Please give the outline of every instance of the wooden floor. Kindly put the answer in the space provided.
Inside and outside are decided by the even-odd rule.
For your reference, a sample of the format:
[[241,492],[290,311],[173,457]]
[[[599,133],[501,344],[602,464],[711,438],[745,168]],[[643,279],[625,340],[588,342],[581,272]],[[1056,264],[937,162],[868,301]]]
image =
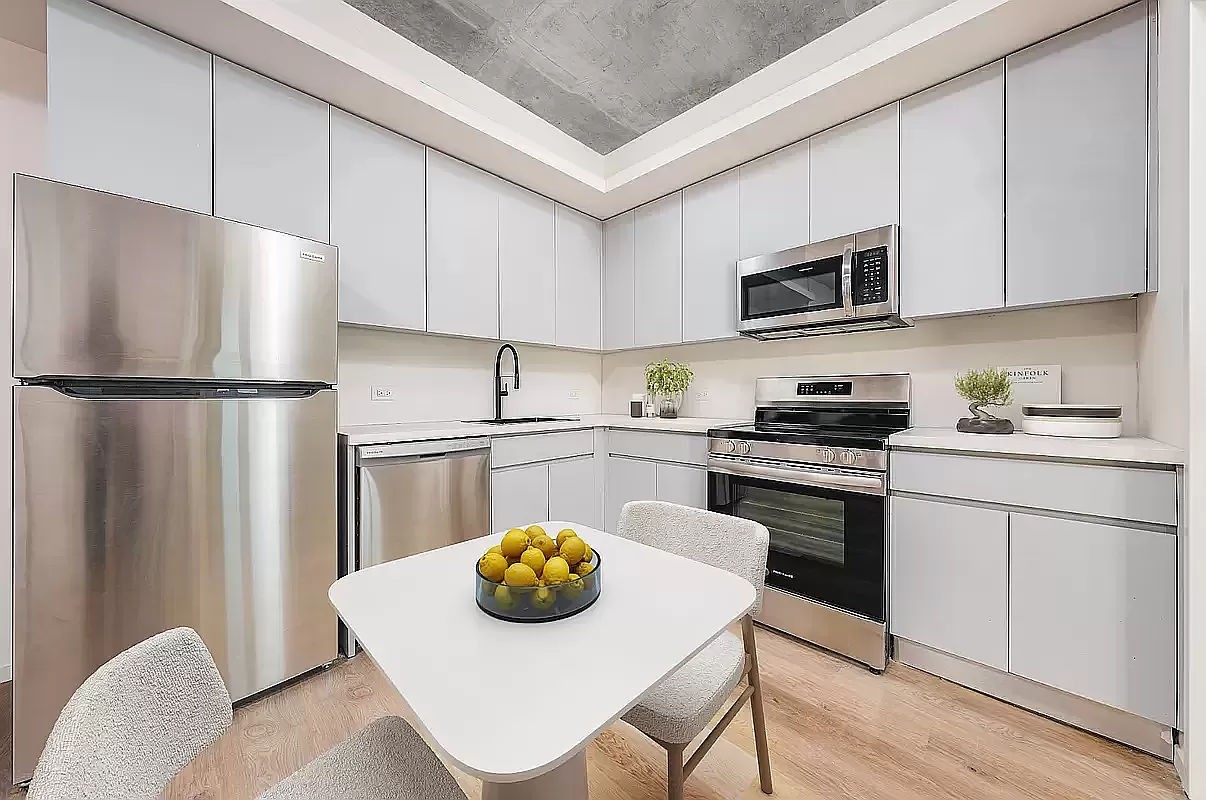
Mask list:
[[[1004,798],[1184,799],[1178,780],[1168,764],[895,663],[880,677],[861,667],[762,629],[758,634],[776,796],[782,800],[938,798],[988,800]],[[233,729],[178,777],[164,796],[172,800],[235,800],[252,797],[381,714],[406,714],[395,691],[363,655],[236,711]],[[664,751],[621,722],[597,738],[588,751],[591,800],[660,800],[665,797]],[[693,800],[759,799],[750,714],[744,710],[686,783],[686,797]],[[470,799],[480,798],[479,785],[469,776],[457,775]],[[514,735],[500,724],[499,736]],[[0,693],[7,714],[9,699]]]

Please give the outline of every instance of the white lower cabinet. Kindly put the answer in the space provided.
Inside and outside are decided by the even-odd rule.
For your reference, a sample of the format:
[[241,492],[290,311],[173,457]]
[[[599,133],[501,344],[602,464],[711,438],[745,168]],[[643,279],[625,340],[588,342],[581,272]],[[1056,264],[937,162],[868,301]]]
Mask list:
[[1016,513],[1010,513],[1010,587],[1009,666],[1013,673],[1170,726],[1176,724],[1176,600],[1177,562],[1175,534]]
[[603,498],[602,485],[596,470],[596,463],[593,455],[548,464],[548,519],[572,522],[596,528],[603,527],[602,502]]
[[655,495],[657,500],[697,508],[707,508],[707,477],[706,468],[674,464],[657,463],[655,473]]
[[491,499],[492,527],[495,532],[515,527],[523,527],[549,518],[550,485],[549,480],[549,465],[544,464],[526,466],[493,471],[491,475]]
[[607,456],[605,501],[606,505],[605,530],[612,533],[616,533],[621,510],[625,504],[632,501],[657,499],[656,490],[656,474],[658,465],[656,462],[612,456]]
[[891,633],[939,650],[1000,669],[1008,670],[1009,616],[1009,516],[1007,512],[895,496],[891,500],[890,565]]

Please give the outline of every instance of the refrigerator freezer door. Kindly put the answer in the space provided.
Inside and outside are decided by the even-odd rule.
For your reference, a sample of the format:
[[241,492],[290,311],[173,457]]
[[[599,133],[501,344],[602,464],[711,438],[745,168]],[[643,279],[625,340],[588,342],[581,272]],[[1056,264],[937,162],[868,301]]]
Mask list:
[[337,301],[337,250],[332,246],[187,211],[26,176],[16,176],[15,187],[14,246],[13,375],[19,377],[203,378],[230,381],[336,382]]
[[23,386],[14,388],[14,777],[28,779],[55,719],[72,693],[89,674],[118,652],[155,633],[178,626],[194,627],[209,647],[234,699],[242,698],[337,658],[337,619],[325,595],[337,575],[335,391],[326,389],[303,399],[192,399],[88,400],[67,396],[49,387]]

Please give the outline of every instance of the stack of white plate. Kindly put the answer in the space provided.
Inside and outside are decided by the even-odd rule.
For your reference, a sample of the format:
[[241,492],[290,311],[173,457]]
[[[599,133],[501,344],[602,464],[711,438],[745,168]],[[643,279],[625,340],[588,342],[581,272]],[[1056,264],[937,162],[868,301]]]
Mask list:
[[1116,438],[1122,434],[1122,406],[1074,404],[1025,404],[1022,408],[1022,431],[1029,434],[1053,436],[1091,438]]

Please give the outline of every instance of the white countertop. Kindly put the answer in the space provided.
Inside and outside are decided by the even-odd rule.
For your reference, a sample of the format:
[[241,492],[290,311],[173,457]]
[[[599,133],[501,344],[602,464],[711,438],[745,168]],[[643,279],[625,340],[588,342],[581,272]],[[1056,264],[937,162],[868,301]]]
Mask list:
[[719,418],[704,418],[684,417],[672,420],[656,418],[637,418],[616,414],[589,414],[576,420],[523,424],[499,425],[453,421],[340,426],[338,432],[347,436],[349,445],[363,445],[486,436],[490,437],[609,427],[627,429],[703,434],[712,428],[745,423],[750,420]]
[[473,573],[478,556],[499,539],[495,534],[361,570],[339,579],[328,591],[331,603],[408,705],[428,741],[460,769],[491,782],[506,783],[534,778],[564,763],[636,703],[643,694],[695,654],[752,606],[757,596],[751,583],[722,569],[572,523],[545,522],[547,531],[572,526],[601,554],[602,593],[594,605],[574,617],[542,624],[518,624],[491,618],[475,605]]
[[1180,449],[1155,440],[1141,437],[1125,437],[1105,439],[1041,436],[1022,433],[999,435],[961,433],[952,428],[912,428],[889,436],[888,444],[892,448],[901,448],[952,451],[974,454],[1003,454],[1041,457],[1174,465],[1185,464],[1185,453]]

